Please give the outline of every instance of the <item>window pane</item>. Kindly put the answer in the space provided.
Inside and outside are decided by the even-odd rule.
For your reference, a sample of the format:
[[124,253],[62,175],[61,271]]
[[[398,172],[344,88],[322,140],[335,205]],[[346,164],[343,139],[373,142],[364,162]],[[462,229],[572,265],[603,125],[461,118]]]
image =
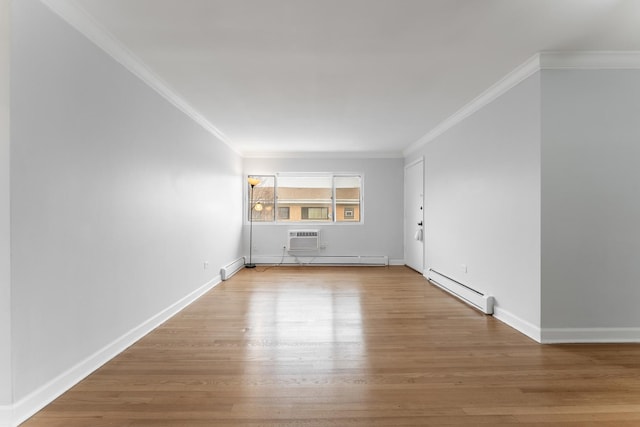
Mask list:
[[280,220],[289,220],[290,216],[290,211],[289,207],[285,207],[279,206],[278,209],[278,215],[277,219]]
[[361,222],[362,214],[362,177],[358,175],[302,174],[298,176],[291,174],[284,174],[280,176],[270,175],[251,175],[247,178],[255,178],[257,182],[254,186],[252,193],[250,183],[248,183],[247,218],[252,221],[263,222]]
[[328,209],[325,207],[301,207],[301,216],[303,220],[326,220],[328,216]]
[[289,208],[289,217],[285,221],[298,221],[302,220],[325,221],[332,221],[332,177],[328,176],[288,176],[278,177],[278,207],[285,207]]
[[336,221],[341,222],[360,222],[361,191],[361,176],[334,176],[334,182],[336,194]]
[[250,184],[248,184],[248,195],[249,199],[247,205],[249,209],[248,218],[256,222],[273,222],[275,219],[275,209],[274,211],[275,193],[274,188],[275,180],[275,176],[258,176],[252,175],[251,177],[258,179],[259,183],[255,185],[252,192]]

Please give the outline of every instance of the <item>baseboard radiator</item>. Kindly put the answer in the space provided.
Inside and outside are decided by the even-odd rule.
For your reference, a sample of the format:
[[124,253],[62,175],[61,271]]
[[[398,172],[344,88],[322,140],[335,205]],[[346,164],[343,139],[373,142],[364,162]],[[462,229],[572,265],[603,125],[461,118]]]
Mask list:
[[343,265],[360,266],[388,266],[389,264],[388,256],[319,256],[315,257],[303,256],[294,254],[290,251],[289,253],[291,257],[289,259],[294,263],[300,265],[316,265],[339,266]]
[[429,269],[426,274],[427,278],[430,282],[456,297],[475,308],[486,314],[493,314],[494,298],[485,294],[432,269]]
[[388,256],[361,256],[355,255],[351,256],[347,255],[343,256],[331,256],[310,254],[305,252],[288,251],[288,253],[280,256],[268,256],[262,255],[253,257],[256,264],[275,265],[289,265],[310,266],[314,265],[323,266],[386,266],[390,265]]
[[245,257],[241,257],[227,265],[221,268],[220,272],[221,280],[227,280],[243,267],[245,263]]

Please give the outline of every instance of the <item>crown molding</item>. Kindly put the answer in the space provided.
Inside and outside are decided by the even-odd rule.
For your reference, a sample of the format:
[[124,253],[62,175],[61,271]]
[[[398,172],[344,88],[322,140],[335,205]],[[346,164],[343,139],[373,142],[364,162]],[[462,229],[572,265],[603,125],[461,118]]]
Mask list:
[[0,427],[2,427],[2,417],[11,419],[9,426],[18,426],[78,383],[99,368],[181,311],[209,291],[221,283],[221,276],[217,275],[203,285],[144,321],[94,353],[76,364],[30,393],[15,402],[9,407],[0,406]]
[[403,158],[404,156],[402,152],[396,151],[385,151],[377,152],[373,151],[351,152],[299,152],[290,151],[286,152],[244,152],[243,157],[248,159],[255,158],[309,158],[332,159],[341,159],[345,158],[354,159],[379,158]]
[[333,157],[362,158],[386,158],[405,157],[416,151],[491,102],[533,74],[544,69],[640,69],[640,51],[608,51],[542,52],[534,55],[416,141],[404,149],[401,153],[393,152],[345,153],[277,152],[273,153],[253,152],[244,153],[236,149],[229,138],[183,99],[165,82],[90,15],[72,0],[39,0],[46,6],[131,72],[193,120],[239,155],[248,158],[264,157],[275,158],[280,157],[291,158],[312,157],[329,158]]
[[534,55],[451,116],[443,121],[430,131],[403,151],[405,157],[413,153],[445,132],[472,114],[484,107],[503,94],[527,78],[540,70],[553,69],[595,70],[602,69],[640,69],[640,51],[585,51],[581,52],[541,52]]
[[417,141],[406,148],[402,153],[406,156],[416,151],[427,143],[433,140],[480,109],[484,107],[503,94],[536,72],[540,70],[540,54],[535,54],[530,58],[501,79],[467,104],[451,116],[443,121]]
[[231,141],[227,136],[192,107],[165,82],[128,49],[114,36],[102,26],[89,14],[72,0],[39,0],[47,7],[132,73],[185,114],[226,145],[239,156],[243,154],[232,145]]
[[640,51],[590,51],[578,52],[542,52],[540,55],[540,69],[626,69],[640,69]]

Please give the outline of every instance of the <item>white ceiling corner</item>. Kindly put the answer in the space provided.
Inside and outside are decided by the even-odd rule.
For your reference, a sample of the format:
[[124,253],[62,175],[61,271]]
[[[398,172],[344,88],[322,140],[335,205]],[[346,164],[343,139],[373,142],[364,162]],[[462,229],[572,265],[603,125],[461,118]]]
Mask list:
[[219,139],[244,156],[325,156],[394,157],[410,154],[541,68],[640,68],[640,31],[640,1],[634,0],[460,0],[284,0],[40,0]]
[[141,60],[97,21],[73,0],[39,0],[69,24],[85,36],[172,104],[238,154],[243,154],[232,143],[228,137],[214,125],[204,117]]

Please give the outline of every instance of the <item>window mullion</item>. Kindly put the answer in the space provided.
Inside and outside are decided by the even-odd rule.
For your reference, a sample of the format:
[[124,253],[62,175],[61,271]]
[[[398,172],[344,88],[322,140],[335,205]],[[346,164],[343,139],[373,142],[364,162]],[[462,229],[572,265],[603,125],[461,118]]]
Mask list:
[[274,176],[274,223],[278,223],[278,209],[279,205],[278,198],[278,177],[276,173]]
[[335,223],[336,221],[337,214],[336,195],[336,190],[335,177],[333,174],[331,178],[332,186],[332,222]]

